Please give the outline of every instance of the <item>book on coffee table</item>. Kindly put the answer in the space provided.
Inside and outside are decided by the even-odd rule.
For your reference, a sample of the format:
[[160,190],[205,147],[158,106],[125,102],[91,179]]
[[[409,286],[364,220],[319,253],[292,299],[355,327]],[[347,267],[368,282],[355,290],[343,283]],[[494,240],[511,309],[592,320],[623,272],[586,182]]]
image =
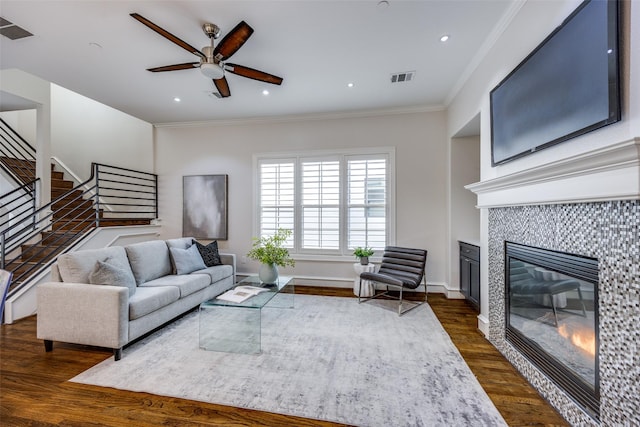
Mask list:
[[215,298],[221,300],[238,303],[242,302],[253,296],[257,295],[262,292],[266,292],[270,289],[252,286],[246,286],[242,285],[230,290],[220,295]]

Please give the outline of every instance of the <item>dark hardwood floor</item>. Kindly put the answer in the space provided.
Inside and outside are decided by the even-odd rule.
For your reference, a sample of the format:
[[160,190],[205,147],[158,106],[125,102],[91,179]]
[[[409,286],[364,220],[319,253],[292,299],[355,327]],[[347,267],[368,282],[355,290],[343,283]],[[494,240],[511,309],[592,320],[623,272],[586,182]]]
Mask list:
[[[71,383],[69,379],[112,355],[109,350],[55,342],[53,352],[45,353],[43,343],[36,339],[36,317],[32,316],[9,325],[2,325],[0,337],[0,426],[155,426],[159,425],[174,426],[216,425],[235,426],[335,426],[339,424],[179,399]],[[481,334],[476,328],[476,314],[463,300],[447,300],[443,295],[429,294],[429,303],[483,387],[510,426],[564,426],[568,425],[538,394]],[[354,296],[349,289],[320,288],[297,286],[296,293],[342,296]]]

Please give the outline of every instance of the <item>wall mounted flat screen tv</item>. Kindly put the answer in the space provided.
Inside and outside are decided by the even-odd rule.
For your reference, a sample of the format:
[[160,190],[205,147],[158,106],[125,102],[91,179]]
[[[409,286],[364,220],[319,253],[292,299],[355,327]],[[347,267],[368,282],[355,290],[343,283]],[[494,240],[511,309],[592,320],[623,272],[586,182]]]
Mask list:
[[492,166],[501,164],[616,122],[620,120],[619,48],[619,6],[617,0],[586,0],[496,87],[490,93]]

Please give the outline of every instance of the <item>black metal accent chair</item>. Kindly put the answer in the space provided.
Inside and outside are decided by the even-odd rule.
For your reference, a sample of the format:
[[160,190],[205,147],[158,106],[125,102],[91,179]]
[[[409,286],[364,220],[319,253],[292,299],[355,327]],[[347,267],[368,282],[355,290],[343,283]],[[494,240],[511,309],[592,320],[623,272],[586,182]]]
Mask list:
[[[392,246],[387,246],[384,251],[380,267],[377,272],[363,272],[360,276],[358,299],[359,303],[384,296],[390,298],[399,300],[398,315],[400,316],[413,309],[427,302],[427,290],[425,272],[425,267],[427,255],[427,250]],[[404,289],[415,289],[419,287],[422,281],[425,286],[425,300],[418,302],[412,301],[410,309],[402,310]],[[360,297],[362,290],[362,280],[368,280],[375,283],[386,284],[386,291],[375,293],[375,288],[373,296],[365,298]],[[389,287],[395,288],[399,288],[399,297],[389,295]]]

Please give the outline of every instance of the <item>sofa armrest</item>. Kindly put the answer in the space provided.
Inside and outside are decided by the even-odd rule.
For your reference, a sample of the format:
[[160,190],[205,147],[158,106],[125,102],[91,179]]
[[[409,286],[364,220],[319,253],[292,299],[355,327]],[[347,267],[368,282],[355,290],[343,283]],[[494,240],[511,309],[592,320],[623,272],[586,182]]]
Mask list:
[[231,265],[233,269],[233,282],[236,283],[236,256],[235,254],[227,253],[219,253],[222,263],[226,265]]
[[122,348],[128,341],[128,328],[129,310],[128,306],[129,290],[125,287],[62,282],[45,282],[37,286],[37,338],[52,341],[57,341],[111,348],[116,349]]

